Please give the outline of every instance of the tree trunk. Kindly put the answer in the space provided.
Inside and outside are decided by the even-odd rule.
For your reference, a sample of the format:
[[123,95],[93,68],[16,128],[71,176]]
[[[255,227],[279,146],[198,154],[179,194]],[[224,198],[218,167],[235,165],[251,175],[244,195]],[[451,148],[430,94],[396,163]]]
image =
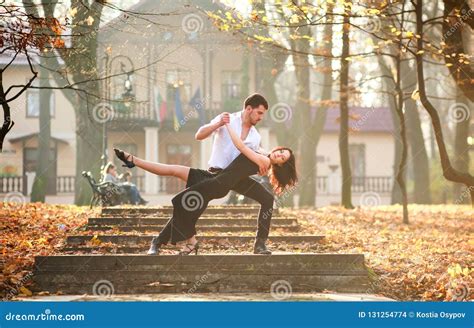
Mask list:
[[[461,172],[469,172],[469,168],[470,160],[469,155],[470,147],[467,141],[469,134],[470,120],[468,119],[470,116],[469,114],[466,119],[463,119],[456,122],[456,128],[454,144],[454,156],[453,167]],[[465,187],[461,184],[457,183],[453,185],[453,196],[456,204],[468,203],[468,198],[465,196],[467,191]],[[469,107],[466,103],[469,101],[464,96],[461,90],[458,89],[458,93],[456,101],[460,104],[466,104],[465,109],[469,110]]]
[[443,137],[443,132],[441,126],[441,122],[437,111],[427,97],[424,78],[423,57],[423,52],[422,52],[424,44],[423,37],[423,13],[422,6],[423,0],[418,0],[415,7],[416,17],[416,31],[421,37],[417,39],[417,47],[418,51],[416,55],[417,67],[417,74],[420,97],[420,100],[430,116],[437,145],[440,156],[441,164],[444,177],[450,181],[464,184],[470,192],[471,198],[471,204],[474,208],[474,177],[468,173],[460,172],[452,167]]
[[74,201],[76,205],[84,205],[89,204],[92,196],[92,191],[90,186],[82,176],[82,171],[90,171],[99,181],[102,162],[101,158],[103,153],[102,146],[102,125],[95,120],[91,114],[94,103],[81,102],[77,101],[81,104],[76,112],[76,170],[75,193],[75,199]]
[[[396,180],[400,188],[402,198],[403,214],[403,223],[407,224],[409,223],[408,212],[408,200],[405,179],[406,174],[407,150],[406,126],[405,117],[403,109],[404,104],[403,97],[403,93],[401,87],[401,55],[397,56],[397,61],[396,70],[397,74],[396,83],[397,99],[396,104],[397,102],[397,114],[399,119],[400,129],[401,146],[402,148],[400,160],[396,177]],[[399,49],[401,50],[401,45]],[[401,54],[401,51],[398,53]]]
[[351,9],[347,8],[343,20],[342,47],[341,65],[340,84],[340,124],[339,145],[340,159],[342,174],[342,185],[341,204],[346,208],[354,208],[352,204],[352,195],[351,191],[352,181],[351,167],[350,163],[348,134],[349,114],[348,102],[349,98],[349,61],[347,60],[349,56],[349,44],[350,20],[349,13],[346,12]]
[[44,67],[45,60],[41,58],[41,65],[39,71],[39,86],[46,89],[39,89],[39,127],[37,161],[36,173],[31,194],[31,202],[45,202],[45,200],[52,171],[51,165],[55,165],[57,163],[50,163],[50,156],[51,150],[50,146],[51,138],[51,127],[50,102],[52,90],[47,88],[51,86],[49,82],[49,72]]
[[[407,127],[407,135],[411,157],[411,163],[413,167],[414,185],[413,202],[420,204],[431,204],[430,179],[429,159],[421,126],[421,122],[416,103],[411,97],[406,97],[405,101],[405,111]],[[405,61],[401,64],[402,83],[402,87],[405,95],[410,95],[416,90],[416,73],[410,67],[409,63]]]
[[0,130],[0,154],[3,150],[3,146],[4,140],[7,134],[15,124],[11,116],[11,109],[7,101],[6,100],[5,92],[3,84],[3,77],[4,71],[0,69],[0,106],[2,107],[3,113],[3,122],[2,126]]
[[[297,80],[296,90],[297,98],[296,108],[299,113],[298,118],[300,118],[299,126],[301,130],[299,134],[303,137],[300,140],[300,152],[301,164],[299,184],[299,205],[314,205],[315,189],[315,184],[316,174],[315,176],[316,162],[315,153],[316,145],[312,135],[311,107],[310,102],[310,78],[309,73],[310,65],[309,60],[307,55],[293,55],[295,66],[295,72]],[[298,49],[306,53],[310,47],[303,46]],[[307,42],[305,39],[303,42]]]
[[469,54],[468,51],[469,48],[467,44],[469,41],[468,33],[473,33],[465,26],[467,25],[474,30],[474,15],[469,5],[470,0],[444,0],[443,39],[446,44],[444,51],[448,55],[457,54],[452,56],[445,56],[445,60],[447,64],[451,64],[448,68],[456,83],[457,87],[461,89],[467,99],[474,102],[474,69],[471,62],[460,60],[460,54]]
[[[300,191],[299,206],[316,206],[316,200],[317,156],[317,149],[321,136],[323,132],[327,114],[327,109],[331,103],[333,83],[332,74],[332,59],[326,58],[321,66],[322,81],[321,102],[317,109],[314,121],[308,120],[311,124],[307,132],[308,136],[301,145],[302,153],[302,165],[305,172],[311,171],[311,175],[306,175],[300,185]],[[324,39],[328,41],[323,50],[323,54],[331,54],[332,48],[333,26],[329,24],[325,26],[324,35]],[[333,5],[328,3],[328,15],[333,14]]]
[[[396,107],[397,105],[395,100],[393,96],[389,96],[388,103],[389,101],[390,110],[393,122],[394,122],[394,155],[393,172],[393,176],[396,177],[398,169],[398,163],[400,163],[402,155],[402,150],[403,146],[401,141],[399,137],[401,133],[401,127]],[[393,183],[391,197],[391,204],[402,204],[402,195],[399,183]]]

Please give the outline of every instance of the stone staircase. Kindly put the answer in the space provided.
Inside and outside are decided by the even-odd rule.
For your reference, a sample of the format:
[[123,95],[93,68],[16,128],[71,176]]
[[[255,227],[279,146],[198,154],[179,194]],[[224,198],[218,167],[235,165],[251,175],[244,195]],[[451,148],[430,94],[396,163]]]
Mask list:
[[145,255],[152,237],[157,234],[170,217],[172,208],[167,206],[158,208],[146,207],[124,208],[117,207],[103,208],[100,217],[91,217],[78,234],[68,236],[60,255],[35,257],[34,291],[60,292],[66,294],[105,294],[209,292],[274,292],[282,288],[297,292],[319,292],[325,290],[341,292],[366,292],[369,281],[363,254],[323,254],[318,251],[318,244],[324,236],[304,235],[296,217],[284,216],[275,208],[268,245],[273,251],[272,255],[254,255],[252,251],[259,207],[249,206],[210,206],[198,222],[198,236],[201,246],[199,255],[179,256],[172,245],[165,247],[162,254],[155,256]]

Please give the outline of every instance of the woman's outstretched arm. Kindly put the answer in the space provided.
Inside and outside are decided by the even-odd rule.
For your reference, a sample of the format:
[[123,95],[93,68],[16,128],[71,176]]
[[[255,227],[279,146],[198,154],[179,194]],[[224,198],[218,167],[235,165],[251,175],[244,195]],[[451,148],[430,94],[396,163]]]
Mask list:
[[230,126],[229,124],[225,124],[227,130],[230,136],[233,143],[237,149],[249,159],[260,167],[260,170],[268,168],[270,166],[270,162],[269,158],[263,155],[257,153],[253,150],[246,146],[242,140]]

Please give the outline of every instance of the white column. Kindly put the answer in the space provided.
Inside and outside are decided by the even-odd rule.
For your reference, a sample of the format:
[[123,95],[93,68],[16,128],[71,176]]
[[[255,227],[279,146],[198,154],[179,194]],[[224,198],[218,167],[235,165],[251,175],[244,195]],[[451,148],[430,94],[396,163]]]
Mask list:
[[36,174],[36,172],[26,172],[25,175],[26,175],[27,183],[27,195],[30,196],[32,191],[32,189]]
[[328,175],[328,184],[327,189],[328,187],[328,193],[331,195],[337,195],[341,193],[341,189],[342,179],[339,170],[332,170]]
[[267,127],[260,127],[262,128],[258,128],[258,131],[261,136],[261,147],[267,151],[269,152],[271,150],[270,147],[270,129]]
[[[159,148],[159,136],[157,127],[145,127],[145,159],[154,162],[158,162]],[[158,182],[159,177],[152,173],[145,171],[145,192],[148,194],[157,194],[158,192],[159,180]]]
[[213,140],[213,136],[212,135],[207,138],[203,140],[200,141],[200,168],[206,170],[208,169],[208,164],[211,154]]

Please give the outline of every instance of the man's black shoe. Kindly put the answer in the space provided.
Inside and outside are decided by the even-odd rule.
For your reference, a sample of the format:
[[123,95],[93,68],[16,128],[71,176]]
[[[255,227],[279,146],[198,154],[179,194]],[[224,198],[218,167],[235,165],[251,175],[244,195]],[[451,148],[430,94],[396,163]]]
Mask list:
[[267,249],[266,244],[265,246],[266,239],[260,238],[256,238],[254,246],[254,254],[269,255],[273,253],[271,251]]

